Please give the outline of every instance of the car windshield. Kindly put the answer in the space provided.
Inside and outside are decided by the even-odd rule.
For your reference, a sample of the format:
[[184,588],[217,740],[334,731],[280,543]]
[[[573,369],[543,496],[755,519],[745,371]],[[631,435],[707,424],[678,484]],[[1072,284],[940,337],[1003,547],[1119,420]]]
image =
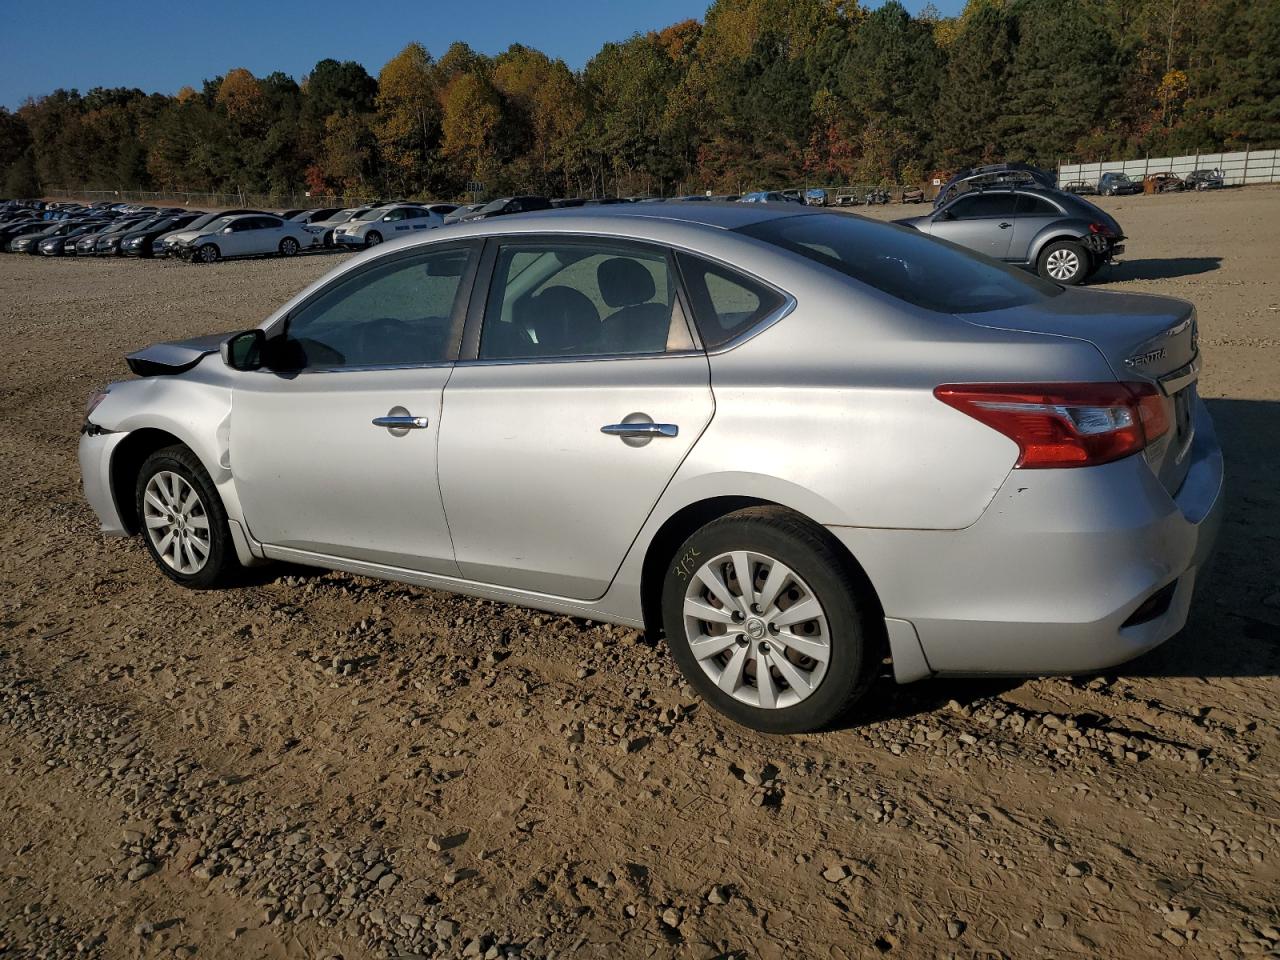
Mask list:
[[386,212],[384,208],[371,208],[358,213],[350,219],[354,222],[362,222],[371,221],[376,219]]
[[509,203],[511,198],[499,198],[485,204],[479,208],[479,212],[485,213],[499,211],[503,209]]
[[1061,293],[1062,288],[1022,271],[940,239],[929,237],[906,227],[898,227],[837,214],[819,214],[773,219],[740,228],[739,232],[804,256],[913,305],[944,313],[977,313],[1039,302]]
[[204,229],[208,232],[217,232],[232,222],[236,218],[232,216],[223,216],[210,222],[203,227],[197,229]]

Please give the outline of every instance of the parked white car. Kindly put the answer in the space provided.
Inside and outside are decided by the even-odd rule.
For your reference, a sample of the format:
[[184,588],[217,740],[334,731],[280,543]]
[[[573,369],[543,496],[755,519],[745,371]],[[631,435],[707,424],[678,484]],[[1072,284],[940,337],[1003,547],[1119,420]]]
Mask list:
[[286,221],[277,216],[261,214],[249,214],[224,218],[213,222],[190,238],[177,242],[174,253],[180,257],[202,263],[211,263],[226,258],[277,254],[291,257],[302,250],[320,246],[320,236],[301,224]]
[[444,223],[443,215],[421,206],[404,204],[375,208],[362,215],[354,217],[346,224],[334,229],[333,242],[338,245],[362,247],[372,247],[384,241],[439,227]]

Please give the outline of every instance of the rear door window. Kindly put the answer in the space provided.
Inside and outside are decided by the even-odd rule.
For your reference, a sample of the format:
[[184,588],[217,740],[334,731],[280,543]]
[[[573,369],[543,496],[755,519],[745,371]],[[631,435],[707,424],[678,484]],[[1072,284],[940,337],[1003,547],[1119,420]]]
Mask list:
[[1059,214],[1058,209],[1051,203],[1045,199],[1028,194],[1018,194],[1017,199],[1016,215],[1025,216],[1054,216]]

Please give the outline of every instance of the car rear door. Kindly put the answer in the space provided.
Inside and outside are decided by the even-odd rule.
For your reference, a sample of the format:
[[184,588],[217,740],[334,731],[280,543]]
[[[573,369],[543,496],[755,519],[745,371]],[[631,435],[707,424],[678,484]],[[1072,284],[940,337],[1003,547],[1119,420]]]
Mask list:
[[1048,226],[1067,215],[1049,200],[1032,194],[1017,193],[1012,242],[1007,255],[1009,259],[1022,262],[1028,261],[1036,237]]
[[526,235],[489,241],[480,272],[487,294],[474,296],[461,356],[444,393],[439,459],[441,490],[461,576],[481,582],[578,599],[602,596],[663,490],[713,415],[708,357],[694,345],[672,255],[660,247],[602,238]]
[[1016,204],[1015,194],[1008,191],[972,192],[963,195],[934,214],[930,234],[942,238],[995,258],[1004,260],[1008,257],[1012,239]]
[[233,390],[230,432],[230,466],[249,530],[273,555],[288,558],[291,551],[447,575],[458,573],[440,496],[436,459],[442,395],[457,349],[480,245],[464,242],[433,245],[380,257],[330,282],[292,311],[267,353],[271,367],[238,374]]

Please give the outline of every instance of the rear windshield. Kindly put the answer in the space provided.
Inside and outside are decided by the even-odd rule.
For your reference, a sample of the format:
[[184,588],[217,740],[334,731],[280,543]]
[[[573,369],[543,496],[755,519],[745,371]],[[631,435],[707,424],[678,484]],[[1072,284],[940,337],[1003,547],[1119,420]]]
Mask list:
[[1023,270],[1012,267],[943,240],[932,238],[906,227],[897,227],[843,214],[819,214],[773,219],[741,228],[737,231],[783,248],[831,268],[901,300],[926,309],[947,313],[976,313],[1037,303],[1060,293],[1062,289]]

